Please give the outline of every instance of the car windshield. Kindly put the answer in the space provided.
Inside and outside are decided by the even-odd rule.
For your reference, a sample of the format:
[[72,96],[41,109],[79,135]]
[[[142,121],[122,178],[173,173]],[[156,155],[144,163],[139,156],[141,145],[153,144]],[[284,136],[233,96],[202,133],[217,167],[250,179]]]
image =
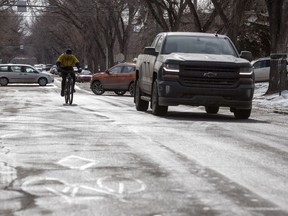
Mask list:
[[168,36],[162,49],[162,54],[169,54],[173,52],[182,53],[193,53],[208,54],[227,55],[238,56],[236,51],[228,39],[224,38],[216,37],[191,36],[190,36]]

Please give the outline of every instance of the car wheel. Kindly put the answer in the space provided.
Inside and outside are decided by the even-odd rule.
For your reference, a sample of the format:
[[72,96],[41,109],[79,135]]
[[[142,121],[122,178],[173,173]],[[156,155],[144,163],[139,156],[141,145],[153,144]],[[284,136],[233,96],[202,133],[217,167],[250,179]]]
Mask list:
[[7,78],[1,78],[0,81],[0,85],[3,86],[7,86],[9,82]]
[[149,104],[149,102],[147,101],[142,100],[141,97],[142,94],[141,91],[139,84],[139,80],[138,82],[137,80],[135,88],[135,92],[134,99],[137,112],[138,111],[147,111]]
[[219,110],[219,107],[215,106],[205,106],[205,109],[206,113],[211,114],[217,114]]
[[152,96],[151,104],[152,108],[152,114],[158,116],[162,116],[166,115],[166,114],[168,110],[168,106],[160,106],[158,103],[158,85],[156,79],[153,83]]
[[105,91],[103,88],[103,87],[100,81],[94,81],[92,84],[91,88],[94,94],[98,95],[102,95]]
[[114,91],[115,94],[119,95],[123,95],[127,92],[125,91]]
[[251,113],[251,109],[235,109],[234,111],[234,115],[236,119],[247,119],[249,118]]
[[129,86],[129,88],[128,89],[131,96],[134,96],[134,90],[135,86],[133,81]]
[[40,86],[46,86],[48,82],[47,79],[42,77],[42,78],[39,79],[38,82]]

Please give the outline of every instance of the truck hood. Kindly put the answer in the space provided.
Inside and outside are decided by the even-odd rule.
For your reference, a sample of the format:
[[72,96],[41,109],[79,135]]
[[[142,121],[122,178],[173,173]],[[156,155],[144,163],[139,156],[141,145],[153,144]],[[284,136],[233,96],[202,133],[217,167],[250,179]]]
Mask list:
[[170,59],[181,61],[194,61],[201,62],[205,61],[209,62],[213,62],[240,63],[249,63],[249,61],[245,59],[229,55],[224,55],[208,54],[204,54],[186,53],[171,53],[171,54],[163,56],[163,62]]

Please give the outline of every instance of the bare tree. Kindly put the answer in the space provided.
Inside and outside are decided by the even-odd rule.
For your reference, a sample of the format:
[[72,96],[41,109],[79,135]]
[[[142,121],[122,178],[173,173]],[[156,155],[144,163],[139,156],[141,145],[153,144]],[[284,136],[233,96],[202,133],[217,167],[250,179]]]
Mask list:
[[[2,62],[10,62],[17,54],[21,53],[20,46],[20,42],[23,35],[23,31],[20,24],[21,24],[22,20],[11,8],[4,8],[2,11],[0,8],[0,27],[1,25],[0,32],[0,57],[2,60]],[[4,4],[7,2],[3,1],[0,3]]]
[[173,0],[145,0],[146,4],[156,21],[161,27],[163,31],[176,31],[179,29],[181,20],[183,16],[185,10],[188,4],[188,1],[184,0],[177,0],[179,1]]

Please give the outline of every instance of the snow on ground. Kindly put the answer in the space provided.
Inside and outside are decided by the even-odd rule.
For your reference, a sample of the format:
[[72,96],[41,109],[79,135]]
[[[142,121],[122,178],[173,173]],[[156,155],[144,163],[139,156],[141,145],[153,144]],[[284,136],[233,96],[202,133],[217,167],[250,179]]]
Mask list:
[[267,95],[265,95],[266,92],[268,88],[269,83],[268,82],[265,82],[261,83],[256,83],[255,86],[255,90],[254,94],[253,105],[260,108],[264,108],[271,111],[279,113],[288,114],[288,90],[282,91],[280,96],[279,93],[278,93]]

